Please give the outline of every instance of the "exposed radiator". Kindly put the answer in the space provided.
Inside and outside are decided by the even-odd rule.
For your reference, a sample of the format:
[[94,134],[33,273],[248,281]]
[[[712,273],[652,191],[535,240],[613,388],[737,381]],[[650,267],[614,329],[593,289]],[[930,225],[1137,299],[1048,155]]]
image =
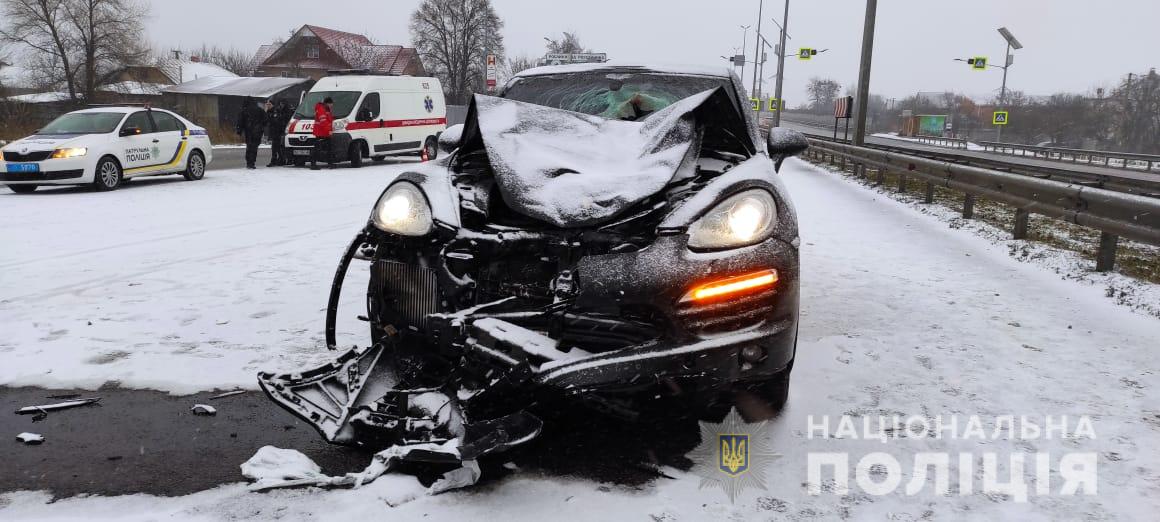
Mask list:
[[377,291],[386,309],[386,317],[396,316],[407,324],[424,331],[427,327],[426,316],[441,311],[437,277],[433,271],[416,266],[392,261],[380,260],[375,265],[375,279],[377,283]]

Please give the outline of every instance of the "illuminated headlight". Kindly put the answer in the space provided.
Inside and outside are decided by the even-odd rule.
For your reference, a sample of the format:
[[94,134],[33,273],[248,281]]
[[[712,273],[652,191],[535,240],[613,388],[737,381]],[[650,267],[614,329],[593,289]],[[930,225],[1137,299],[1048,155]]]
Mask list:
[[381,230],[387,232],[405,236],[421,236],[430,232],[433,227],[433,222],[431,209],[422,191],[414,184],[407,182],[399,182],[390,187],[382,196],[376,205],[372,214],[372,223]]
[[52,155],[49,157],[52,159],[64,159],[84,156],[88,153],[86,148],[61,148],[53,151]]
[[697,221],[689,229],[689,248],[730,248],[755,244],[768,238],[777,224],[777,215],[776,204],[771,194],[763,189],[751,189],[732,196],[720,203]]

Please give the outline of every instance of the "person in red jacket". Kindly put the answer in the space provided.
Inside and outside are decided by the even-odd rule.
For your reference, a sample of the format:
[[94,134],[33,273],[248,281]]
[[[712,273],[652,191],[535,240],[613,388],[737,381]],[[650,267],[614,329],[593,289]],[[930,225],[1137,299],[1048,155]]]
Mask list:
[[325,154],[325,158],[330,168],[334,168],[331,139],[333,127],[333,98],[327,97],[315,106],[315,119],[312,132],[315,138],[315,142],[311,159],[311,170],[319,170],[317,161],[320,154]]

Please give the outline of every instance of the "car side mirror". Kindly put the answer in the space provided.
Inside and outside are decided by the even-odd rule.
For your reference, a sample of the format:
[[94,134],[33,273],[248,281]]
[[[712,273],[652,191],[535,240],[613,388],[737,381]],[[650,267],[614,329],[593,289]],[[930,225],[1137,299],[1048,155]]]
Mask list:
[[121,129],[120,134],[121,137],[133,136],[141,134],[141,129],[136,127],[127,127]]
[[800,154],[809,148],[809,143],[806,137],[800,132],[780,127],[775,127],[770,130],[767,139],[767,146],[769,155],[775,162],[778,170],[785,158],[796,156]]
[[372,113],[368,110],[364,110],[359,112],[357,119],[357,121],[362,122],[368,122],[374,120]]
[[438,143],[439,148],[442,153],[450,153],[459,147],[461,141],[464,128],[464,124],[458,124],[447,127],[439,136]]

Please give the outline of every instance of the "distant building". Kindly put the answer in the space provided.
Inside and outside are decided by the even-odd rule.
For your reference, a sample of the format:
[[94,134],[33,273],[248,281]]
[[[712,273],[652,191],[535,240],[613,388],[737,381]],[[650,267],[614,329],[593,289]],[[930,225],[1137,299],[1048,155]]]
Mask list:
[[152,65],[135,65],[123,67],[105,76],[97,90],[101,92],[120,96],[123,101],[129,101],[123,98],[143,98],[136,101],[149,101],[144,98],[160,96],[166,88],[204,78],[236,78],[237,75],[219,66],[194,59],[189,61],[164,60]]
[[256,76],[270,76],[319,79],[328,75],[329,70],[366,70],[372,74],[393,75],[426,76],[426,72],[415,49],[398,45],[385,45],[375,44],[365,36],[311,25],[304,25],[283,43],[263,45],[255,52]]
[[257,100],[273,99],[287,101],[291,106],[296,107],[304,93],[314,84],[313,80],[301,78],[261,77],[205,77],[178,85],[168,87],[164,89],[164,106],[170,107],[196,123],[211,129],[232,129],[233,122],[240,111],[246,98]]

